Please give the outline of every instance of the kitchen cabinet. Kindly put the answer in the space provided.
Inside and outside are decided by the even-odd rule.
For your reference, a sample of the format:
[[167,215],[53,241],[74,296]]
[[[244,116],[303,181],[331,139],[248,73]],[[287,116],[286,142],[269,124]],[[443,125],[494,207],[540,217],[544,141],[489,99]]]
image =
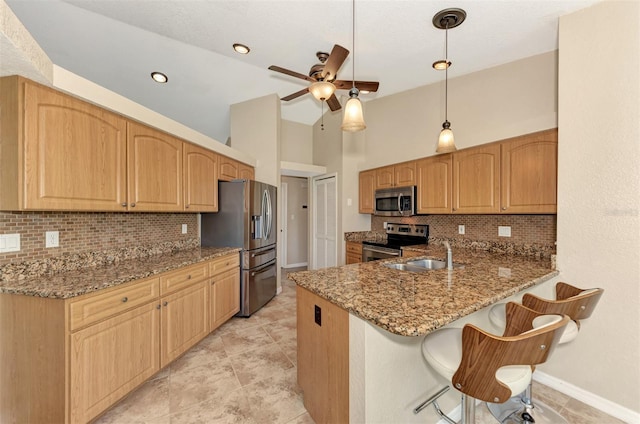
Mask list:
[[362,261],[362,243],[357,242],[347,241],[346,244],[346,264],[361,263]]
[[246,165],[233,159],[224,156],[220,156],[219,175],[219,179],[223,181],[230,181],[236,179],[255,179],[254,172],[254,168],[248,165]]
[[218,212],[218,155],[204,148],[188,143],[184,143],[183,147],[184,191],[184,207],[186,211],[193,212]]
[[165,133],[137,123],[129,122],[127,132],[129,197],[128,209],[133,210],[135,208],[146,211],[153,211],[178,212],[183,211],[182,175],[182,150],[183,142],[176,138]]
[[236,314],[240,309],[240,280],[239,257],[238,253],[222,257],[215,260],[211,261],[209,271],[211,275],[210,290],[210,331],[214,330]]
[[412,186],[416,184],[416,161],[410,161],[376,169],[376,183],[375,188],[378,189],[396,187]]
[[349,316],[348,312],[334,305],[302,287],[296,286],[297,302],[297,361],[298,384],[302,390],[304,406],[317,424],[331,423],[349,423]]
[[118,115],[18,76],[0,78],[0,148],[2,152],[0,168],[0,210],[87,210],[118,211],[126,209],[127,197],[127,179],[126,120]]
[[557,128],[507,140],[501,142],[501,213],[556,213],[557,197]]
[[500,212],[500,144],[493,143],[455,152],[452,154],[453,170],[452,209],[453,213],[468,214],[496,214]]
[[452,212],[452,173],[453,163],[451,154],[433,156],[418,160],[416,164],[417,178],[417,214],[448,214]]
[[359,178],[359,213],[368,214],[373,214],[375,206],[375,194],[376,174],[376,170],[360,171]]

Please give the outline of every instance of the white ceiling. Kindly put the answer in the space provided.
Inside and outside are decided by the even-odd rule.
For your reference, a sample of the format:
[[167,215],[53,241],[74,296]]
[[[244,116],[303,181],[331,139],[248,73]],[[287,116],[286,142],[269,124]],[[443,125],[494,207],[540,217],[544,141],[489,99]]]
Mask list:
[[[353,48],[351,39],[351,0],[5,0],[8,5],[55,64],[137,102],[224,143],[229,135],[229,105],[276,92],[281,97],[304,88],[307,82],[270,71],[266,67],[276,65],[305,74],[316,61],[315,51],[330,51],[334,44],[339,44],[352,51],[337,76],[341,79],[352,79]],[[433,14],[447,7],[465,8],[468,20],[449,32],[449,57],[453,64],[449,72],[451,78],[557,48],[558,17],[588,6],[599,0],[465,0],[453,1],[356,0],[356,80],[380,80],[379,93],[360,95],[366,101],[443,80],[443,74],[432,69],[431,63],[444,57],[444,32],[432,27]],[[282,102],[282,118],[311,125],[321,116],[320,104],[309,94],[290,102]],[[169,76],[169,83],[163,85],[152,82],[150,72],[161,71]],[[250,55],[238,55],[232,49],[233,42],[243,43],[251,47]]]

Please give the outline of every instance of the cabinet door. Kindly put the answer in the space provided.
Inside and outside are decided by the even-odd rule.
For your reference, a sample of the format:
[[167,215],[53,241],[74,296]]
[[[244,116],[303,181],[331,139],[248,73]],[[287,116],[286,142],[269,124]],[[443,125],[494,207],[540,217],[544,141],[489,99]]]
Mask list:
[[410,162],[402,163],[394,166],[394,185],[398,187],[412,186],[416,184],[416,164],[415,160]]
[[297,298],[297,333],[298,383],[304,393],[304,405],[314,421],[319,424],[330,423],[349,423],[349,313],[299,286],[296,290]]
[[376,169],[376,180],[375,189],[390,188],[394,186],[394,176],[395,172],[394,170],[394,166],[389,166]]
[[368,214],[374,214],[374,198],[375,194],[376,170],[371,170],[369,171],[362,171],[359,175],[359,213]]
[[417,205],[417,213],[422,214],[450,214],[452,211],[451,203],[452,177],[452,158],[450,154],[434,156],[419,160],[416,165],[418,178],[417,179],[417,190],[418,194]]
[[184,207],[186,211],[193,212],[218,212],[218,156],[214,153],[206,149],[185,142],[183,147],[184,165]]
[[501,212],[506,213],[556,213],[557,169],[557,131],[555,129],[512,139],[502,143],[501,178]]
[[499,195],[500,171],[500,144],[491,144],[484,146],[478,147],[453,153],[453,213],[500,213]]
[[183,211],[182,179],[183,175],[182,166],[182,150],[183,142],[169,135],[136,123],[128,122],[127,143],[128,150],[129,210],[138,211]]
[[238,175],[240,179],[253,180],[255,179],[255,175],[254,168],[250,166],[242,164],[239,164],[239,168]]
[[158,340],[159,330],[159,312],[156,308],[158,302],[152,302],[71,334],[69,371],[70,381],[70,421],[74,423],[83,423],[88,422],[159,370]]
[[345,246],[346,252],[346,264],[358,263],[362,262],[362,244],[357,242],[353,242],[347,241]]
[[210,295],[210,331],[213,331],[232,317],[240,310],[240,272],[239,267],[237,267],[212,277]]
[[161,298],[161,324],[160,359],[161,367],[165,366],[206,336],[209,332],[208,301],[208,281],[203,281],[175,293]]
[[123,204],[127,202],[126,169],[126,121],[122,117],[71,97],[25,81],[24,112],[24,208],[34,210],[91,210],[106,211],[125,210]]
[[219,179],[223,181],[228,181],[239,178],[239,162],[232,159],[224,156],[219,156]]

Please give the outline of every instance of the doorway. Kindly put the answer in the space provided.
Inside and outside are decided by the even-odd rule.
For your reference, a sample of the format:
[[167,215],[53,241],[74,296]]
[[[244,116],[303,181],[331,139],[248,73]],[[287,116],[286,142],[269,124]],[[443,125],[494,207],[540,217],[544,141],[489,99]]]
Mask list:
[[312,197],[313,201],[313,226],[312,224],[313,249],[311,269],[315,269],[336,266],[338,258],[337,245],[338,236],[337,181],[337,176],[334,174],[318,177],[313,179]]
[[309,219],[308,200],[308,188],[309,182],[307,178],[284,176],[281,179],[281,218],[282,240],[281,258],[282,268],[294,268],[307,266],[308,262],[308,223]]

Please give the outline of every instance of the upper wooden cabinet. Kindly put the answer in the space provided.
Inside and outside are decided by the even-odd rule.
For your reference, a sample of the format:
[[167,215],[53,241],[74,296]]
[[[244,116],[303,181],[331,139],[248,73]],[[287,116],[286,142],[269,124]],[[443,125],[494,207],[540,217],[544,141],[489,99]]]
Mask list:
[[376,170],[360,171],[359,178],[359,213],[368,214],[374,214],[374,203],[376,176]]
[[0,186],[0,210],[99,210],[110,211],[125,210],[127,201],[126,136],[126,120],[120,116],[51,89],[18,77],[0,78],[0,148],[1,154],[0,175],[2,182]]
[[553,129],[503,141],[501,145],[501,212],[506,213],[556,213],[557,195],[557,129]]
[[250,166],[244,164],[235,160],[224,156],[220,156],[219,175],[219,179],[222,181],[230,181],[236,179],[254,179],[254,168]]
[[468,213],[491,214],[500,212],[499,198],[500,194],[500,144],[494,143],[460,151],[452,154],[453,162],[453,175],[452,179],[453,187],[452,193],[453,197],[453,213]]
[[127,136],[128,153],[129,209],[139,208],[148,211],[183,211],[182,178],[182,151],[183,141],[167,134],[140,124],[129,122]]
[[183,148],[184,168],[184,209],[191,212],[214,212],[218,211],[218,156],[209,150],[199,147],[189,143],[185,143]]
[[376,169],[375,185],[375,189],[396,187],[411,186],[416,184],[416,161],[410,161]]
[[422,214],[444,214],[452,212],[452,196],[451,192],[452,186],[452,158],[451,154],[445,154],[430,157],[419,160],[416,164],[417,180],[417,213]]

